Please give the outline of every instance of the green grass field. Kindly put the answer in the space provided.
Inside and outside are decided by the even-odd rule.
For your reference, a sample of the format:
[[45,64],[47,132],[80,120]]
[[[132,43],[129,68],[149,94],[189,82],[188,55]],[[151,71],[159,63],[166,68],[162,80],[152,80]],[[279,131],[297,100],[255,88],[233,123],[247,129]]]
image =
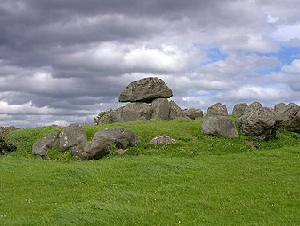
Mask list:
[[[138,135],[140,140],[137,146],[130,149],[122,156],[115,151],[99,161],[78,161],[69,154],[53,150],[48,160],[36,159],[31,153],[31,147],[34,142],[50,132],[60,128],[45,128],[25,129],[14,131],[9,135],[17,141],[18,151],[0,157],[0,226],[55,225],[59,226],[144,225],[254,225],[279,226],[300,225],[300,135],[284,131],[278,131],[277,137],[267,142],[259,141],[242,136],[235,138],[211,137],[200,132],[199,127],[202,121],[190,121],[181,119],[173,121],[149,121],[107,125],[107,127],[124,127],[133,131]],[[155,135],[170,135],[179,141],[176,145],[154,147],[148,144]],[[86,126],[88,140],[101,127]]]

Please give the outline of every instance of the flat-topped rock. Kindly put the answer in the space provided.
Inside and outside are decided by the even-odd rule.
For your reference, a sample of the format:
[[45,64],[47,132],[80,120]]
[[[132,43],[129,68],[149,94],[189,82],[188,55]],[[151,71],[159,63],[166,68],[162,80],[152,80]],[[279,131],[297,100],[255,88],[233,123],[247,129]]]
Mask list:
[[119,97],[119,102],[145,102],[149,103],[153,101],[154,99],[159,98],[168,98],[173,96],[173,93],[171,89],[167,87],[166,83],[162,80],[157,78],[158,77],[148,77],[150,78],[145,78],[138,81],[131,82],[121,93]]

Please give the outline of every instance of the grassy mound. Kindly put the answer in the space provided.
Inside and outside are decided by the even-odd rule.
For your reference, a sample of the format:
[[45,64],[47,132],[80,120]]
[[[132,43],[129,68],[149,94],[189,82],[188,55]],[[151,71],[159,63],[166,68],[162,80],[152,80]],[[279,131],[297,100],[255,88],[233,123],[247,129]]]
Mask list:
[[[99,161],[78,161],[69,154],[53,150],[48,160],[36,159],[31,153],[31,147],[34,142],[52,131],[61,129],[53,127],[17,130],[10,133],[11,137],[17,141],[18,151],[0,157],[0,225],[132,225],[300,225],[300,135],[284,131],[278,131],[277,138],[264,142],[242,136],[235,138],[214,137],[203,134],[198,128],[203,121],[176,120],[174,121],[149,121],[107,125],[106,127],[123,127],[134,131],[140,139],[138,145],[130,149],[122,156],[114,152]],[[152,147],[148,142],[157,135],[168,135],[178,140],[176,145]],[[86,126],[87,138],[91,139],[100,126]]]

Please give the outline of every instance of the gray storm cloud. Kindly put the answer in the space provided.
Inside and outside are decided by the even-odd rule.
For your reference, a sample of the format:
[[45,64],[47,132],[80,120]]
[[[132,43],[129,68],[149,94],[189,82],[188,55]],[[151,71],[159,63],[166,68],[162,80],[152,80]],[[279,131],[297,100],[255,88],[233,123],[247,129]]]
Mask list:
[[[89,121],[97,112],[118,106],[117,97],[126,84],[135,79],[150,76],[162,77],[174,91],[176,100],[182,106],[206,107],[219,99],[231,105],[236,101],[245,99],[245,95],[249,94],[249,100],[260,99],[266,104],[273,104],[278,98],[278,94],[284,93],[282,101],[293,101],[299,89],[299,77],[291,70],[297,70],[297,59],[290,65],[283,65],[276,56],[268,56],[263,54],[275,53],[281,49],[280,39],[283,32],[300,23],[299,9],[300,2],[295,0],[278,1],[247,0],[243,1],[221,0],[206,1],[192,0],[151,0],[145,1],[133,0],[1,0],[0,9],[0,125],[36,126],[54,122],[61,123],[76,121]],[[265,70],[274,67],[282,68],[277,74],[260,74],[258,70]],[[217,49],[225,58],[214,57],[208,54],[211,49]],[[295,43],[300,40],[291,33],[286,35]]]

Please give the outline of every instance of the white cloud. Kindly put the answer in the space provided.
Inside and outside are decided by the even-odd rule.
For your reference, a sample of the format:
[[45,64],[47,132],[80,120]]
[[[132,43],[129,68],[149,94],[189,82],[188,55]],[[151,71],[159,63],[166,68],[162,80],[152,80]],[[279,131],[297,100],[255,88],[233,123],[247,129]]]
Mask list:
[[277,100],[283,98],[289,97],[289,93],[287,92],[286,87],[276,88],[278,87],[271,87],[251,86],[246,86],[248,85],[240,87],[239,88],[235,90],[231,90],[226,93],[220,94],[217,96],[224,99],[241,100]]
[[278,28],[272,35],[276,40],[281,41],[289,41],[293,39],[300,39],[300,23],[296,23],[298,24],[287,25],[283,25],[278,27]]

